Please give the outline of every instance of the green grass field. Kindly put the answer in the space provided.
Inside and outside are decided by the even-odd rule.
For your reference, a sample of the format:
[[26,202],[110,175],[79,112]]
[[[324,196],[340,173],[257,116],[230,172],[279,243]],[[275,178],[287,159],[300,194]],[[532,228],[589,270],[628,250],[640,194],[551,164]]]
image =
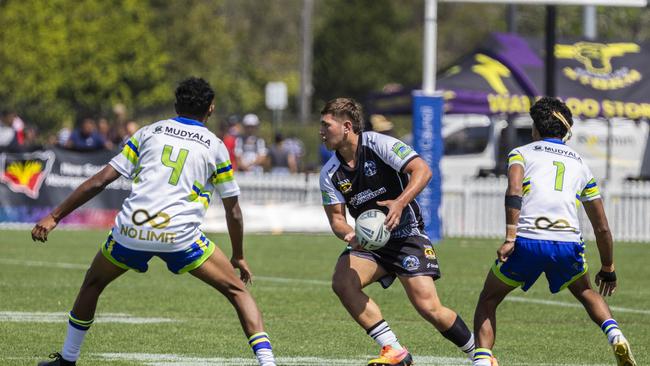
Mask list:
[[[177,276],[168,272],[162,261],[154,257],[146,274],[128,273],[107,288],[99,303],[96,321],[83,346],[80,365],[254,365],[254,359],[232,308],[222,296],[190,275]],[[256,277],[251,289],[262,311],[280,365],[365,365],[366,359],[378,352],[378,347],[351,319],[330,289],[329,281],[335,261],[343,246],[331,235],[248,235],[246,239],[247,257]],[[54,231],[46,245],[31,242],[28,231],[3,230],[0,234],[0,355],[3,365],[33,365],[51,352],[60,350],[65,335],[66,318],[90,260],[105,237],[106,231]],[[525,294],[517,289],[500,308],[498,315],[499,333],[494,351],[502,365],[615,365],[604,335],[567,291],[550,296],[545,278],[540,278],[535,287]],[[615,296],[608,301],[632,346],[639,365],[650,365],[650,290],[648,283],[650,268],[645,261],[650,251],[650,244],[622,243],[616,245],[616,261],[620,287]],[[472,323],[474,307],[486,273],[493,259],[498,242],[493,240],[454,240],[443,241],[437,248],[444,277],[436,283],[443,303],[459,312],[468,324]],[[367,289],[383,310],[383,314],[400,339],[413,353],[417,365],[470,365],[456,348],[415,313],[398,282],[386,291],[376,284]],[[588,260],[596,270],[599,266],[597,251],[593,243],[588,244]],[[224,250],[229,253],[229,244],[225,235],[209,235]]]

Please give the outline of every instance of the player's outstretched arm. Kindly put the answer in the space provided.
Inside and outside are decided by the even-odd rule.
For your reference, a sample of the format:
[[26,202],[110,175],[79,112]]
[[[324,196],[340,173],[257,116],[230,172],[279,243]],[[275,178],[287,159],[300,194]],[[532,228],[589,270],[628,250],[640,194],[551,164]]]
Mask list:
[[110,165],[106,165],[103,169],[88,179],[79,186],[58,206],[36,224],[32,230],[31,234],[34,241],[38,241],[45,242],[50,231],[54,229],[60,220],[98,194],[109,184],[119,178],[120,174]]
[[616,278],[613,255],[613,240],[604,209],[602,199],[598,198],[593,200],[583,202],[586,213],[593,228],[595,234],[601,262],[601,271],[595,276],[595,281],[601,295],[606,296],[610,296],[615,292],[617,285]]
[[243,282],[247,284],[252,282],[252,273],[247,263],[244,258],[243,247],[243,219],[241,210],[237,196],[223,198],[222,200],[225,212],[227,226],[232,248],[231,264],[240,270],[240,277]]
[[388,207],[389,211],[386,216],[385,224],[389,230],[393,230],[398,226],[401,218],[403,209],[425,188],[431,179],[432,173],[426,162],[421,157],[416,157],[409,162],[403,169],[403,173],[410,174],[409,182],[400,195],[394,200],[378,201],[377,205]]

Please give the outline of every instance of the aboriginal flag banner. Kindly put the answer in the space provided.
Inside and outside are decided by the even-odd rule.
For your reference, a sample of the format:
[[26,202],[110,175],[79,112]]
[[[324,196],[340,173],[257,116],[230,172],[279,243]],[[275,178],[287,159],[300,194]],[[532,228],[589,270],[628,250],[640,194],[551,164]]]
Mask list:
[[[32,223],[36,222],[64,200],[74,189],[105,166],[116,153],[112,151],[78,152],[55,148],[46,150],[24,153],[0,153],[0,223]],[[62,224],[75,224],[94,227],[111,227],[123,201],[130,194],[131,182],[121,176],[101,193],[64,219]]]

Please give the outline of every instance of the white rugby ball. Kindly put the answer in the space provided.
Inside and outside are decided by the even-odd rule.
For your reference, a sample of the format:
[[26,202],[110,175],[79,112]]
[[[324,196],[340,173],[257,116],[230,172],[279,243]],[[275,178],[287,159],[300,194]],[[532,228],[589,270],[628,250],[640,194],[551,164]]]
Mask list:
[[355,229],[356,237],[359,244],[366,250],[376,250],[381,248],[386,244],[390,237],[390,231],[385,227],[384,223],[386,216],[383,212],[377,209],[372,209],[364,212],[359,215],[356,220]]

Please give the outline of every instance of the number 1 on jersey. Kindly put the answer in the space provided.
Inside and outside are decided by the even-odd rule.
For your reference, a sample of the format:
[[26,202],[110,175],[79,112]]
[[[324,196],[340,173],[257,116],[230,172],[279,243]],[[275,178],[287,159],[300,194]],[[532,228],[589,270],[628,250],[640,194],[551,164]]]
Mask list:
[[556,168],[555,186],[555,190],[558,191],[562,191],[563,187],[563,183],[565,170],[565,166],[562,162],[556,161],[554,161],[553,164]]
[[163,151],[161,159],[162,164],[168,167],[172,168],[172,173],[168,181],[169,184],[173,185],[177,185],[182,170],[189,151],[186,149],[181,149],[175,161],[171,160],[171,155],[173,147],[169,145],[165,145]]

